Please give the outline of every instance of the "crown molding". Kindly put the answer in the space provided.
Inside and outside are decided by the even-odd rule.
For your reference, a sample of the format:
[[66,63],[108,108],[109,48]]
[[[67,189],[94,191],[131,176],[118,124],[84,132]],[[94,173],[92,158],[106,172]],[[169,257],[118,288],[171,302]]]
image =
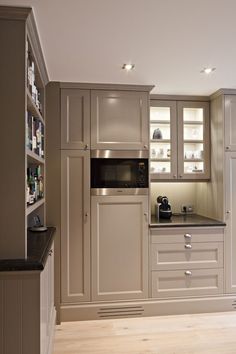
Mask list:
[[0,19],[13,20],[26,20],[30,13],[31,13],[32,9],[28,7],[24,7],[6,6],[0,6]]

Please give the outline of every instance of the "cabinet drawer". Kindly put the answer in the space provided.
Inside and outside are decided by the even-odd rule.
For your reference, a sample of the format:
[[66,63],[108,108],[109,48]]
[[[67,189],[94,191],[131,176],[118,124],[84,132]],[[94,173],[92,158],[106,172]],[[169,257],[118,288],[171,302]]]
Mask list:
[[152,297],[170,297],[193,296],[218,294],[223,292],[223,269],[203,269],[199,270],[189,269],[184,270],[168,271],[152,271]]
[[193,242],[223,242],[224,228],[220,227],[216,228],[208,227],[210,228],[178,228],[166,229],[162,228],[156,229],[151,229],[151,243],[182,243],[187,241],[188,243]]
[[218,243],[210,242],[209,243],[173,244],[152,244],[151,248],[152,270],[171,270],[189,268],[195,269],[204,268],[223,268],[223,243],[221,242]]

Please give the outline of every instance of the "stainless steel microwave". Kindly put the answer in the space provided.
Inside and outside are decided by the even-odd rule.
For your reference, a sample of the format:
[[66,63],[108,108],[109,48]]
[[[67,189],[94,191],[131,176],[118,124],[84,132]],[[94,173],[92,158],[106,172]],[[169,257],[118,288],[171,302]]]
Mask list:
[[131,194],[148,194],[149,181],[148,166],[148,151],[122,151],[100,150],[93,150],[91,153],[91,193],[94,195],[108,195]]

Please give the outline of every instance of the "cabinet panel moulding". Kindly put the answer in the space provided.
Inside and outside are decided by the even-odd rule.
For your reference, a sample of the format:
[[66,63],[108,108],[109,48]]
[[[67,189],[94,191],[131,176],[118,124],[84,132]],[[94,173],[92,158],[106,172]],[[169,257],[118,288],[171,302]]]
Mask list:
[[98,89],[105,90],[113,90],[132,91],[138,91],[149,92],[155,87],[152,85],[126,85],[118,84],[100,83],[102,84],[94,83],[74,83],[64,82],[59,84],[61,88],[82,89],[93,89],[100,90]]
[[198,101],[203,102],[201,101],[206,101],[206,102],[210,101],[210,97],[208,96],[199,96],[181,95],[173,95],[151,94],[150,97],[151,100],[156,100],[154,99],[163,100],[186,101],[194,101],[194,102]]
[[0,6],[0,19],[17,20],[26,20],[32,10],[31,8],[27,7],[20,7],[4,6]]

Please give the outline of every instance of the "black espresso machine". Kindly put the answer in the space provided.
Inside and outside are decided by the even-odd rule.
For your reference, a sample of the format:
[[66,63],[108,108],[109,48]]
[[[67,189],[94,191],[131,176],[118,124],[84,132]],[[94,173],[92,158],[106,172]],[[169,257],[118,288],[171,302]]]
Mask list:
[[156,213],[157,219],[170,219],[172,215],[171,205],[170,205],[167,197],[165,196],[158,196],[157,199],[156,209]]

